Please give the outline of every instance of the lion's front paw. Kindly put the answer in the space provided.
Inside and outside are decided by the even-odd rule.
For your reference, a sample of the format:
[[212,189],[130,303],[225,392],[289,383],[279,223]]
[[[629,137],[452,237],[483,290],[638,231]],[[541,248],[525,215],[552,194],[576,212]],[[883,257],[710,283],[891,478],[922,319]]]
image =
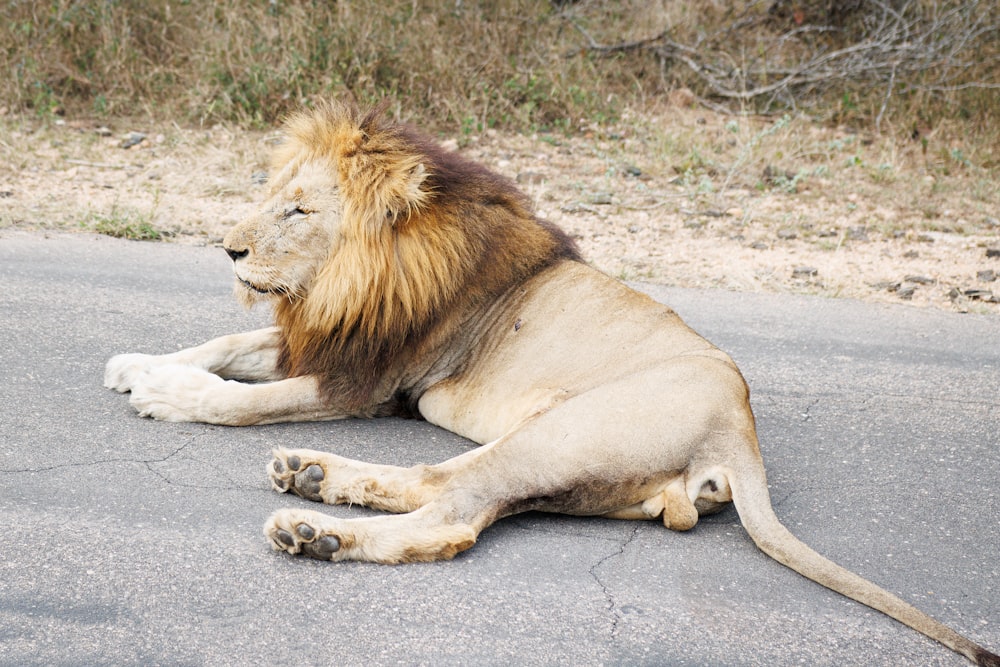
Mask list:
[[325,500],[321,494],[321,484],[326,477],[326,472],[320,462],[311,460],[307,451],[277,449],[273,453],[273,459],[266,468],[273,488],[280,492],[290,491],[301,497],[319,502]]
[[219,401],[227,383],[221,378],[200,368],[175,364],[151,367],[132,382],[130,402],[140,415],[160,420],[177,422],[198,421],[213,423],[225,423],[213,407]]
[[275,551],[284,551],[290,554],[300,554],[322,560],[336,560],[338,552],[345,546],[342,542],[343,537],[335,533],[331,526],[336,520],[314,511],[285,509],[274,512],[265,524],[264,533]]
[[130,391],[139,377],[156,365],[157,356],[137,353],[121,354],[114,356],[107,362],[104,377],[104,386],[119,392],[126,392]]

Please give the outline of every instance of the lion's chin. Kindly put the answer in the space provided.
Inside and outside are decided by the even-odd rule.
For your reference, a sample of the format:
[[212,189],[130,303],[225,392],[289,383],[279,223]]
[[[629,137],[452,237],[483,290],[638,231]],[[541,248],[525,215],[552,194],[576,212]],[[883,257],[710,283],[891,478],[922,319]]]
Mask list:
[[260,289],[241,279],[237,278],[234,282],[234,295],[241,304],[248,309],[260,302],[269,300],[275,296],[275,293]]

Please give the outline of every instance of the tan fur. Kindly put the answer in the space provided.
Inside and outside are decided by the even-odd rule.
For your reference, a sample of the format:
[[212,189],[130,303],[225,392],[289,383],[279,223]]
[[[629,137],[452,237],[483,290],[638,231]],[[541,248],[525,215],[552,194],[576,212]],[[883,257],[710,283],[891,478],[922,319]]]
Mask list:
[[1000,665],[999,658],[889,593],[813,552],[781,526],[771,507],[746,384],[730,358],[692,331],[669,309],[584,265],[566,235],[534,216],[526,199],[509,182],[381,117],[332,103],[288,120],[286,143],[275,153],[271,196],[256,215],[231,231],[224,243],[234,262],[237,293],[245,304],[264,299],[273,303],[277,328],[227,337],[167,356],[120,355],[109,360],[105,383],[126,392],[140,413],[161,419],[247,424],[412,412],[482,445],[442,464],[404,468],[370,464],[310,450],[276,450],[267,471],[275,489],[326,503],[355,503],[401,514],[344,521],[306,509],[277,511],[264,530],[274,549],[330,560],[352,559],[391,563],[450,558],[473,545],[479,532],[502,517],[531,509],[627,519],[656,519],[672,530],[690,530],[701,516],[733,502],[748,532],[762,550],[807,577],[875,608],[984,665]]

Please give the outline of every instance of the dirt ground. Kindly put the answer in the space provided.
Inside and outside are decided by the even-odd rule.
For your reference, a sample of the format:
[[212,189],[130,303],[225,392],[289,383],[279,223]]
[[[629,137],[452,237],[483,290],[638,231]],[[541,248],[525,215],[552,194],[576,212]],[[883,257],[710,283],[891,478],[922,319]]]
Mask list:
[[[494,132],[439,137],[443,143],[513,179],[534,199],[539,214],[571,232],[592,264],[619,278],[688,287],[815,294],[1000,315],[1000,183],[976,146],[943,138],[944,130],[916,129],[910,139],[893,139],[898,133],[867,136],[844,129],[818,126],[804,118],[760,119],[734,118],[696,109],[678,109],[668,117],[640,120],[625,116],[614,129],[585,127],[573,135],[540,132],[529,136]],[[244,131],[227,127],[197,128],[123,120],[107,123],[84,119],[44,120],[0,116],[0,243],[5,228],[95,231],[134,238],[152,237],[175,243],[215,244],[266,195],[267,154],[280,139],[278,131]]]

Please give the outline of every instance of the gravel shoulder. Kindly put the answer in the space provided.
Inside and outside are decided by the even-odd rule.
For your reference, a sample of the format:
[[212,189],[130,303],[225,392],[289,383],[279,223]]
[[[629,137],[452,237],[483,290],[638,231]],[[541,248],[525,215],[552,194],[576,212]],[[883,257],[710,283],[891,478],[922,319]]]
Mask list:
[[[905,140],[818,126],[803,118],[737,119],[694,109],[678,109],[668,118],[623,118],[616,128],[585,128],[572,136],[546,133],[520,135],[495,132],[439,138],[449,146],[517,181],[535,202],[539,214],[563,227],[576,238],[589,262],[619,278],[674,286],[845,297],[967,312],[1000,314],[1000,184],[992,169],[977,166],[976,146],[964,146],[947,127]],[[78,230],[130,237],[154,236],[177,243],[214,245],[266,195],[267,155],[280,137],[277,132],[235,130],[229,127],[189,128],[125,119],[106,124],[88,119],[39,120],[0,117],[0,228]]]

